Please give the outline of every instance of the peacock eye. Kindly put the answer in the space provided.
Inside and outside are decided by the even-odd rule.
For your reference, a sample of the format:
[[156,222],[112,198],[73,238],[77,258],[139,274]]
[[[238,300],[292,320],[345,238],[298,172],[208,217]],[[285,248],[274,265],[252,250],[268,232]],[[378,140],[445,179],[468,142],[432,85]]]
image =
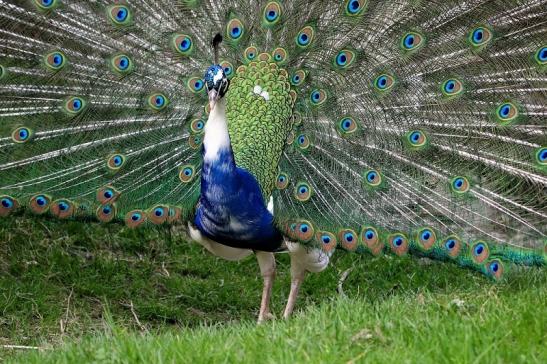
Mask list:
[[468,192],[470,188],[470,186],[469,182],[467,178],[462,176],[458,176],[458,177],[453,178],[450,185],[453,192],[460,194],[462,194]]
[[337,69],[345,69],[350,67],[354,62],[356,58],[355,52],[354,52],[350,50],[340,50],[335,57],[334,62]]
[[128,25],[131,21],[131,13],[128,7],[124,5],[113,5],[108,8],[108,13],[110,21],[115,25],[120,26],[124,26]]
[[179,179],[184,183],[188,183],[192,181],[194,177],[195,171],[195,169],[193,165],[186,165],[181,167],[180,168],[179,175]]
[[292,75],[291,80],[291,84],[294,86],[299,86],[304,82],[306,75],[305,71],[303,70],[298,70]]
[[367,0],[346,0],[345,9],[346,16],[347,15],[352,16],[356,16],[361,14],[364,10],[367,4]]
[[12,132],[12,140],[16,143],[23,143],[27,142],[31,139],[33,135],[33,131],[30,129],[26,127],[19,127]]
[[159,111],[165,109],[169,102],[167,98],[164,94],[160,93],[154,93],[148,97],[148,105],[152,110]]
[[54,71],[57,71],[63,68],[66,64],[66,57],[63,53],[59,51],[55,51],[48,54],[44,57],[44,62],[47,67]]
[[124,75],[129,73],[132,71],[133,65],[132,61],[131,60],[127,55],[123,54],[120,54],[113,57],[111,62],[111,66],[114,72]]
[[376,187],[380,185],[382,181],[382,180],[381,176],[379,172],[375,170],[370,170],[365,173],[365,183],[368,185],[372,187]]
[[226,32],[229,39],[236,41],[240,39],[244,33],[244,26],[240,19],[234,18],[229,21],[226,28]]
[[205,83],[201,78],[195,77],[193,77],[189,79],[187,83],[187,86],[191,92],[195,93],[199,93],[200,92],[204,89]]
[[348,136],[357,131],[357,124],[353,118],[349,117],[345,117],[341,119],[340,119],[337,124],[337,129],[339,133],[343,136]]
[[313,41],[315,32],[314,28],[310,26],[306,26],[297,34],[296,39],[296,43],[299,47],[304,48],[308,47],[311,43]]
[[276,48],[272,53],[274,61],[281,64],[285,62],[287,58],[287,51],[283,48]]
[[417,149],[423,147],[427,144],[428,140],[426,135],[425,134],[425,133],[419,130],[415,130],[408,133],[407,134],[407,140],[411,147],[415,149]]
[[463,91],[463,87],[462,82],[457,79],[449,79],[445,81],[444,81],[441,87],[442,92],[444,97],[450,97],[458,95],[462,93]]
[[205,122],[201,119],[194,119],[190,124],[190,128],[193,133],[199,133],[203,130],[205,126]]
[[270,27],[275,24],[279,22],[281,16],[282,8],[281,10],[281,5],[276,1],[272,1],[268,3],[264,9],[263,16],[263,25],[266,27]]
[[541,165],[543,165],[547,164],[547,148],[545,147],[541,147],[543,148],[539,148],[536,153],[536,158],[537,162]]
[[114,154],[109,157],[107,161],[107,166],[110,170],[115,171],[119,170],[124,164],[125,162],[125,158],[123,155],[119,154]]
[[475,48],[483,47],[484,46],[489,43],[492,39],[492,32],[486,27],[481,26],[472,30],[469,35],[468,39],[471,45]]
[[40,10],[45,11],[51,10],[58,6],[58,4],[59,0],[34,0],[34,3]]
[[543,65],[547,64],[547,47],[543,47],[539,49],[538,49],[535,55],[535,59],[536,61],[539,65]]
[[472,254],[473,260],[477,263],[482,263],[488,258],[489,254],[489,250],[487,244],[481,241],[477,241],[472,247]]
[[304,202],[308,201],[311,197],[312,193],[312,189],[311,188],[308,184],[304,182],[299,182],[301,183],[298,183],[295,189],[295,195],[296,199],[302,202]]
[[374,87],[379,91],[384,92],[389,90],[393,87],[394,83],[394,78],[390,75],[386,74],[382,74],[376,78],[374,82]]
[[276,182],[276,185],[277,189],[281,190],[285,189],[288,185],[289,181],[289,179],[288,175],[282,172],[278,175]]
[[404,51],[408,51],[415,50],[422,46],[424,43],[424,38],[421,34],[414,32],[409,32],[404,35],[401,40],[401,46]]
[[503,124],[507,124],[512,122],[516,120],[519,116],[519,110],[516,105],[511,102],[505,102],[497,107],[496,112],[496,117],[499,122]]
[[188,56],[192,53],[194,48],[194,44],[192,39],[189,35],[180,33],[176,33],[172,35],[170,44],[172,49],[179,55]]
[[84,109],[86,105],[85,101],[82,98],[74,96],[70,97],[65,101],[64,106],[64,110],[69,114],[74,115],[78,114]]
[[398,255],[402,255],[406,253],[407,252],[409,247],[408,244],[408,240],[406,236],[401,233],[394,233],[396,234],[391,234],[388,239],[389,243],[390,243],[391,249],[394,253]]
[[244,51],[245,59],[249,61],[252,61],[256,58],[258,51],[256,47],[251,46],[251,47],[246,48],[245,53]]
[[310,98],[312,105],[317,106],[322,104],[326,101],[327,97],[326,91],[319,89],[318,89],[311,91]]

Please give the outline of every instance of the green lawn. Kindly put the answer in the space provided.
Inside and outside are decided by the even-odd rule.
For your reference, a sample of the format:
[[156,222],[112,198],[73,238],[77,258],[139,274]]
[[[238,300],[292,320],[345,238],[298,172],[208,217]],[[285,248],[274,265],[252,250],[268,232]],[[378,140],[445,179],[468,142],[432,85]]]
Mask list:
[[[547,363],[547,271],[535,268],[514,268],[505,281],[496,283],[476,273],[448,264],[410,258],[360,256],[339,252],[326,272],[309,276],[303,286],[295,317],[287,322],[279,320],[260,326],[255,325],[262,285],[254,257],[239,263],[222,261],[211,256],[197,245],[187,243],[179,232],[163,230],[142,232],[129,230],[121,226],[12,217],[0,219],[0,360],[25,363],[61,362],[174,363],[246,362],[253,363],[305,362],[320,363],[346,362],[489,363]],[[273,296],[273,311],[280,316],[288,294],[290,281],[288,255],[278,255],[278,273]],[[344,296],[337,289],[340,277],[348,268],[350,272],[343,284]],[[10,349],[9,345],[35,346],[40,349]]]

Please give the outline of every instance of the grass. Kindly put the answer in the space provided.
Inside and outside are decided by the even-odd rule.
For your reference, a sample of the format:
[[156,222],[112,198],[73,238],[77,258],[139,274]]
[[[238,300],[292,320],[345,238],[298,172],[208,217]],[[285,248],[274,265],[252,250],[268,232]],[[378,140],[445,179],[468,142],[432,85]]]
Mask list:
[[[120,226],[44,219],[37,220],[20,217],[0,218],[0,358],[10,362],[33,363],[114,362],[118,363],[227,362],[257,363],[302,362],[333,363],[341,362],[498,363],[547,363],[547,273],[545,269],[529,268],[513,269],[502,283],[495,283],[476,273],[447,264],[409,258],[380,257],[374,258],[339,252],[326,272],[308,276],[304,284],[294,318],[287,322],[279,320],[260,326],[255,325],[262,285],[255,259],[251,258],[238,263],[216,259],[195,244],[186,243],[182,234],[167,230],[133,231]],[[278,255],[278,274],[273,293],[273,311],[279,315],[287,298],[290,282],[288,256]],[[6,345],[38,346],[40,350],[7,350]],[[343,285],[344,295],[337,291],[339,278],[348,268],[350,272]]]

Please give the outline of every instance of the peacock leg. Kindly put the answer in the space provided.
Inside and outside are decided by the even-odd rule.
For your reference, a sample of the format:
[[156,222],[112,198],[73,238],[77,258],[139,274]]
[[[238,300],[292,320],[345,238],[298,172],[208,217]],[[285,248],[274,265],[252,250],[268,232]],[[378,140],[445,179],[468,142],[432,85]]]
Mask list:
[[298,258],[297,254],[291,253],[291,287],[289,297],[284,311],[283,318],[287,320],[292,313],[295,305],[301,284],[305,278],[306,270],[306,265]]
[[261,305],[258,318],[258,324],[270,319],[273,319],[273,315],[270,313],[270,309],[269,307],[274,278],[275,278],[275,270],[276,266],[274,254],[270,252],[255,251],[255,253],[258,261],[262,277],[263,277],[263,289],[262,296]]

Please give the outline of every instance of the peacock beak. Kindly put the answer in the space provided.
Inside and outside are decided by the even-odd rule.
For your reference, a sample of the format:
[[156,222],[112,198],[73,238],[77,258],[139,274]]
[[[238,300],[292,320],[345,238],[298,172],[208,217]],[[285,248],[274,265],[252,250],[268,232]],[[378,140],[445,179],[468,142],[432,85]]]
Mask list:
[[218,92],[214,89],[210,89],[208,93],[210,110],[212,111],[214,108],[217,102],[220,98],[220,96]]

